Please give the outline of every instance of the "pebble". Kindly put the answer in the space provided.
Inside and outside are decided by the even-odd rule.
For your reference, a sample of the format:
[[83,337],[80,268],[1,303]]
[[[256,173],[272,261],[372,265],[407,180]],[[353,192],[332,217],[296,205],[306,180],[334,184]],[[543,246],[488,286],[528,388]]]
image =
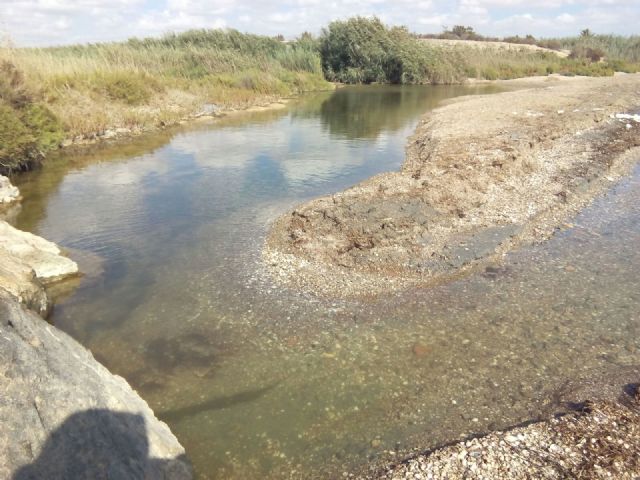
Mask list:
[[427,356],[430,352],[431,354],[431,349],[427,346],[423,344],[419,343],[415,343],[412,348],[412,351],[415,356],[421,358]]

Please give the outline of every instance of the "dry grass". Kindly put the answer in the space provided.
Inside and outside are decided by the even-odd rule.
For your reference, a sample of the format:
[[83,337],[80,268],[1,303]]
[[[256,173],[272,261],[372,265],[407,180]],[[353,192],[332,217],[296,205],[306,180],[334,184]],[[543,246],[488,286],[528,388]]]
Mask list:
[[63,122],[68,136],[81,136],[119,127],[143,129],[177,121],[188,115],[196,113],[206,104],[215,104],[221,107],[242,107],[301,92],[329,88],[322,76],[319,58],[312,45],[301,42],[286,44],[270,38],[243,34],[233,31],[194,31],[179,35],[171,35],[158,39],[132,40],[128,42],[49,48],[12,49],[7,47],[0,49],[0,61],[10,62],[24,75],[26,86],[34,98],[48,106]]
[[447,56],[455,58],[457,64],[463,67],[468,78],[492,80],[503,79],[511,79],[552,74],[556,73],[569,76],[579,75],[590,76],[611,76],[616,71],[634,72],[639,70],[640,66],[617,60],[599,62],[586,58],[570,58],[559,55],[555,52],[542,49],[534,49],[527,45],[517,45],[495,46],[491,48],[479,48],[478,45],[483,46],[486,42],[471,45],[467,42],[439,43],[443,41],[424,41],[431,48],[445,51]]

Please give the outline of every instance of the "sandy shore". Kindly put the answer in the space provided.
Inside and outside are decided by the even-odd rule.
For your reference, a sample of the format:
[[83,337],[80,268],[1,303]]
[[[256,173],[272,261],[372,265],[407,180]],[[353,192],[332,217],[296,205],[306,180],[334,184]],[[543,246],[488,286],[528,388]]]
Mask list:
[[609,79],[549,77],[510,82],[525,89],[493,95],[461,97],[425,115],[408,143],[405,161],[400,171],[378,175],[340,193],[315,199],[276,219],[270,231],[263,256],[272,275],[284,285],[322,295],[343,296],[374,294],[417,285],[431,285],[450,280],[499,260],[501,255],[517,246],[546,239],[596,196],[606,190],[619,178],[627,173],[640,155],[640,117],[633,117],[640,106],[640,75],[618,75]]

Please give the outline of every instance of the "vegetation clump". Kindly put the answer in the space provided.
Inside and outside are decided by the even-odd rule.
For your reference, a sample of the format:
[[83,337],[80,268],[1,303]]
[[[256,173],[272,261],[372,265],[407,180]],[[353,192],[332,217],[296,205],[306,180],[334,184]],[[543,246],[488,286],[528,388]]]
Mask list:
[[32,166],[40,161],[46,151],[58,145],[63,140],[63,132],[62,125],[46,106],[34,101],[25,86],[23,75],[10,63],[4,60],[0,65],[0,173],[9,173]]
[[451,57],[446,57],[437,50],[426,48],[404,27],[386,27],[378,18],[355,17],[345,21],[334,21],[322,33],[320,40],[320,52],[324,74],[328,80],[346,83],[384,83],[407,84],[442,83],[457,83],[464,79],[463,70]]
[[[456,25],[450,29],[444,28],[443,32],[436,34],[425,34],[415,35],[418,38],[457,40],[470,40],[484,42],[503,42],[524,45],[532,45],[551,50],[571,52],[570,59],[582,61],[572,64],[568,63],[559,70],[570,70],[574,67],[583,74],[588,74],[592,71],[599,75],[603,71],[613,71],[636,72],[640,71],[640,36],[633,36],[603,35],[595,34],[589,29],[583,29],[578,36],[561,38],[537,38],[530,34],[523,36],[516,35],[502,38],[486,36],[478,33],[471,26]],[[594,62],[605,61],[610,68],[585,68],[584,59]]]
[[202,110],[204,105],[215,104],[222,108],[240,108],[311,90],[327,89],[330,85],[324,80],[316,41],[306,35],[291,43],[264,36],[244,34],[234,30],[193,30],[180,34],[169,34],[159,38],[131,39],[125,42],[78,45],[44,48],[0,48],[0,60],[11,67],[11,76],[4,71],[0,80],[4,92],[10,90],[11,99],[21,94],[29,101],[16,108],[13,101],[4,100],[8,94],[2,94],[4,108],[0,112],[0,122],[11,127],[19,116],[21,127],[15,127],[0,144],[4,156],[24,167],[30,165],[39,152],[61,142],[63,129],[70,138],[90,138],[107,130],[122,127],[135,132],[173,123]]

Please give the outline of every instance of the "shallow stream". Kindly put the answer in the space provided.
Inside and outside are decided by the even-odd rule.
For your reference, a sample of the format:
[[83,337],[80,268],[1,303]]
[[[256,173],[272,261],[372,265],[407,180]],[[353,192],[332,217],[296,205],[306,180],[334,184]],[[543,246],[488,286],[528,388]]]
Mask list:
[[514,252],[486,271],[440,287],[362,301],[326,301],[281,289],[260,272],[260,249],[269,220],[303,200],[342,189],[376,173],[399,168],[407,139],[421,115],[444,99],[463,94],[490,92],[489,87],[365,87],[311,95],[278,110],[240,115],[141,138],[52,161],[45,168],[17,179],[25,199],[15,224],[66,247],[85,273],[74,293],[58,301],[51,321],[91,349],[98,360],[128,380],[181,440],[200,479],[295,478],[330,478],[367,471],[369,465],[399,457],[417,447],[424,449],[471,434],[514,424],[546,413],[566,380],[638,366],[640,356],[640,169],[597,200],[549,242]]

